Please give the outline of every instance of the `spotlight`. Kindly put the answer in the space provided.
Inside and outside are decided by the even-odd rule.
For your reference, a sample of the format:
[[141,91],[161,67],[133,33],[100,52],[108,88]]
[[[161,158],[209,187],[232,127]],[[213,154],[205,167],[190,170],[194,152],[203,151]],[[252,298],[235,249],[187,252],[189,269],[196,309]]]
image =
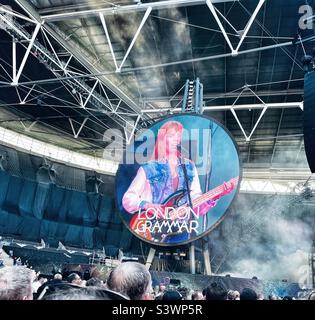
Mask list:
[[100,178],[95,175],[94,176],[90,176],[86,178],[86,191],[89,193],[99,193],[101,184],[103,184],[104,183],[101,178]]
[[306,199],[310,199],[312,196],[312,189],[308,186],[306,186],[301,193],[302,197]]
[[0,169],[1,171],[5,171],[7,167],[8,162],[7,161],[6,156],[2,155],[0,155]]
[[36,176],[38,182],[44,184],[49,184],[54,183],[56,178],[56,174],[55,170],[51,169],[49,165],[47,164],[42,164],[38,169]]

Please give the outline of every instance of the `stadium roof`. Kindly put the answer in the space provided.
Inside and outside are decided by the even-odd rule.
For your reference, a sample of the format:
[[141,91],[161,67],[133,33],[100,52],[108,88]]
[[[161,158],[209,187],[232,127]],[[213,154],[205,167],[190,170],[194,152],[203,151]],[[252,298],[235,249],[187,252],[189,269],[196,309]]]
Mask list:
[[1,0],[0,15],[1,44],[0,49],[0,116],[1,126],[40,140],[89,155],[100,157],[108,142],[104,142],[104,131],[110,127],[125,130],[126,141],[134,132],[166,114],[176,111],[181,102],[184,82],[199,77],[204,89],[204,114],[214,117],[228,128],[238,143],[244,167],[248,169],[278,169],[308,168],[304,152],[302,115],[303,117],[303,81],[304,73],[301,58],[306,53],[310,54],[314,41],[300,41],[314,35],[314,30],[299,30],[300,6],[305,5],[305,1],[286,0],[194,1],[184,0],[154,1],[38,0],[21,0],[9,1]]

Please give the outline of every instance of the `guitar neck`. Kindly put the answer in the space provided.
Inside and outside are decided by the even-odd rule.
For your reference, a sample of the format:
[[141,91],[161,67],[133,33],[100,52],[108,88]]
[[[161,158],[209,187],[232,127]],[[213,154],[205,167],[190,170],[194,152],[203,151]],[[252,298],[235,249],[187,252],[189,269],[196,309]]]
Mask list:
[[[221,185],[196,198],[192,201],[193,207],[194,208],[195,208],[205,203],[210,200],[215,200],[224,194],[226,189],[225,188],[224,184]],[[234,178],[227,182],[227,184],[233,183],[234,187],[237,183],[239,178],[237,177],[238,178]]]

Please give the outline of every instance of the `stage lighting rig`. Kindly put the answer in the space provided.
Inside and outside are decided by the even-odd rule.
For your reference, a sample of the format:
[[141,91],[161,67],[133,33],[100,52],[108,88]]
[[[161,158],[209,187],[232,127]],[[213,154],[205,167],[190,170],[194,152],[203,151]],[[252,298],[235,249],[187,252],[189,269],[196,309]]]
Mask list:
[[[314,68],[314,60],[313,56],[309,55],[305,55],[302,57],[303,69],[305,73],[311,72]],[[314,55],[314,52],[313,53]]]
[[48,184],[55,183],[56,179],[56,171],[53,169],[51,167],[48,163],[43,163],[38,169],[36,174],[36,178],[39,183],[44,184]]
[[0,171],[6,171],[7,166],[8,162],[7,161],[7,157],[5,155],[1,154],[0,155]]
[[94,175],[86,177],[86,191],[89,193],[96,193],[96,194],[100,193],[100,188],[103,183],[104,185],[104,181],[101,179],[102,178],[95,173],[94,174]]

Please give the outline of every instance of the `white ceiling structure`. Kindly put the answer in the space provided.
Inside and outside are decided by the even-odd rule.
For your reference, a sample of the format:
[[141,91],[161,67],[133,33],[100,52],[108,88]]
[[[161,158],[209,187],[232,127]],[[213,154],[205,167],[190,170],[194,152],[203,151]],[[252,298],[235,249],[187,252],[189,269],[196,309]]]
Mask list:
[[53,150],[70,150],[69,154],[81,155],[88,162],[83,162],[76,156],[65,157],[70,164],[77,166],[86,163],[97,171],[114,174],[118,164],[100,158],[106,145],[104,138],[105,130],[115,128],[124,131],[124,145],[139,129],[149,125],[164,115],[180,112],[185,80],[199,77],[204,86],[204,114],[215,118],[227,127],[237,141],[244,168],[244,180],[242,186],[243,192],[291,192],[294,183],[305,181],[310,175],[304,152],[303,133],[303,68],[301,57],[310,51],[314,42],[313,30],[306,30],[298,34],[299,9],[306,1],[259,0],[255,1],[205,0],[136,1],[46,0],[0,0],[0,25],[3,44],[0,50],[0,125],[3,129],[0,133],[2,142],[24,150],[42,155],[58,161],[62,160]]

